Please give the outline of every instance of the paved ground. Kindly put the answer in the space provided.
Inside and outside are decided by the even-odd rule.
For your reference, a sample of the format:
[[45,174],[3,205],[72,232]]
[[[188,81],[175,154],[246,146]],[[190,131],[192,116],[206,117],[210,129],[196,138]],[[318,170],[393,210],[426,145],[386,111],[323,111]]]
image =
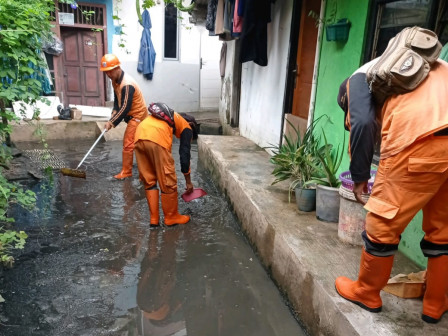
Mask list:
[[[273,178],[270,173],[273,169],[266,152],[247,139],[237,136],[217,136],[201,135],[198,141],[199,160],[210,172],[230,201],[242,227],[266,268],[281,289],[288,297],[298,315],[312,335],[411,335],[448,335],[448,315],[437,325],[426,324],[421,319],[421,299],[401,299],[383,292],[383,312],[376,314],[369,313],[339,297],[334,289],[334,279],[339,275],[345,275],[355,279],[359,268],[360,248],[343,243],[337,238],[337,224],[318,221],[313,213],[302,213],[297,210],[295,203],[288,203],[287,186],[281,184],[270,186]],[[76,136],[95,137],[101,130],[101,120],[85,120],[82,126],[73,121],[55,123],[52,127],[66,137]],[[399,253],[395,259],[392,275],[419,271],[418,267]],[[28,134],[24,128],[14,134],[23,138]]]

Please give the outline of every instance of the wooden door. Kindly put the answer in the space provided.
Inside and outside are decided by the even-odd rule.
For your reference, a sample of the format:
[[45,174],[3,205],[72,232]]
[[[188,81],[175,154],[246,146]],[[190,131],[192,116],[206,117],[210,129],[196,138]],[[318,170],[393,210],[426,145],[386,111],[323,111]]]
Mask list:
[[99,67],[102,55],[103,45],[103,37],[101,32],[95,32],[90,29],[69,28],[61,30],[61,37],[64,44],[64,51],[62,55],[62,65],[64,96],[64,105],[72,104],[92,106],[103,106],[105,102],[105,81],[104,74],[99,71]]
[[320,5],[321,1],[311,0],[303,0],[302,5],[300,27],[296,65],[295,82],[293,100],[292,114],[301,118],[307,119],[309,110],[314,68],[315,56],[317,40],[318,30],[315,19],[307,15],[311,10],[316,13],[320,13]]

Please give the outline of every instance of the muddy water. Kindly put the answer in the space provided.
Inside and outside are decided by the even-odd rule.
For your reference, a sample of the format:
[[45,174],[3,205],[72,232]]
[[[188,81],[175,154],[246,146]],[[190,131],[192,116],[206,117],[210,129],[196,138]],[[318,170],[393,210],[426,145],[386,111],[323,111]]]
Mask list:
[[[204,188],[208,192],[207,196],[189,203],[179,202],[180,212],[191,215],[192,219],[188,224],[171,228],[148,229],[149,215],[143,188],[139,182],[135,164],[133,178],[118,182],[112,178],[121,168],[121,142],[99,143],[82,167],[87,173],[87,180],[62,176],[56,173],[53,182],[26,182],[39,195],[38,208],[31,214],[15,208],[16,228],[25,230],[30,235],[25,250],[16,259],[15,267],[0,274],[0,293],[5,300],[0,306],[0,335],[73,335],[230,336],[274,336],[305,335],[280,294],[247,243],[227,202],[203,168],[198,165],[196,144],[192,150],[192,178],[195,186]],[[89,140],[75,143],[50,143],[51,150],[69,166],[75,168],[93,141]],[[179,175],[179,191],[184,189],[183,177]],[[178,163],[178,148],[175,143],[173,152]],[[31,148],[36,145],[22,144],[21,149]]]

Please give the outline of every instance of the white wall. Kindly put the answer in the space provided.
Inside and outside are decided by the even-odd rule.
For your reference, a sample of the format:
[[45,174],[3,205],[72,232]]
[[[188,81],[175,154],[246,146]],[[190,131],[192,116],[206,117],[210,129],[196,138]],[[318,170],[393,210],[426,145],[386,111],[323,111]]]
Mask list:
[[268,25],[268,66],[264,67],[259,66],[252,62],[243,63],[242,68],[242,75],[239,128],[241,135],[253,141],[261,147],[265,147],[271,144],[278,144],[280,139],[283,113],[283,108],[289,48],[291,18],[293,6],[293,0],[287,0],[283,1],[277,1],[272,7],[272,21]]
[[149,10],[152,23],[151,35],[156,54],[153,81],[146,80],[137,71],[137,67],[142,27],[138,21],[135,5],[135,0],[126,0],[118,1],[114,0],[114,7],[118,6],[120,21],[126,25],[123,29],[126,49],[118,47],[119,35],[114,35],[112,51],[120,58],[123,70],[131,75],[138,83],[144,94],[146,103],[157,101],[163,101],[178,112],[193,112],[199,110],[199,89],[200,33],[199,28],[191,25],[188,20],[188,14],[178,12],[185,18],[180,21],[179,38],[179,60],[163,60],[164,14],[164,1]]

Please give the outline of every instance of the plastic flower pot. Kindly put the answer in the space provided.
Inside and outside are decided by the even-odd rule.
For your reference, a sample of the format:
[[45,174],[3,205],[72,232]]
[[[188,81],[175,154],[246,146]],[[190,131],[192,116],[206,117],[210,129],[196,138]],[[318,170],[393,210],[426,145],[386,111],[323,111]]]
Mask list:
[[326,27],[326,37],[327,41],[346,41],[348,40],[349,32],[351,24],[345,17],[344,19],[340,19],[337,23],[328,25]]

